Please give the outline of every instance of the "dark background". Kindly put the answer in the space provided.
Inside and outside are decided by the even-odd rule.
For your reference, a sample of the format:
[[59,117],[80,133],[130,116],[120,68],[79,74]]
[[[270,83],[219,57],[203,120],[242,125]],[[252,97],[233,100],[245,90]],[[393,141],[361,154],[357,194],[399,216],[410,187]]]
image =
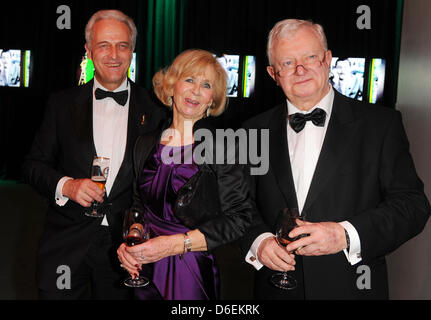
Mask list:
[[[30,88],[0,88],[0,180],[19,180],[22,160],[29,149],[34,135],[41,122],[47,97],[51,92],[77,85],[77,72],[84,50],[84,30],[86,23],[93,13],[100,9],[115,8],[121,10],[133,18],[138,28],[138,41],[136,51],[138,55],[137,83],[150,89],[150,77],[161,67],[170,63],[173,57],[183,50],[189,48],[202,48],[216,53],[256,55],[257,59],[256,91],[254,97],[247,99],[230,99],[228,111],[220,118],[220,126],[238,127],[242,121],[283,101],[282,93],[266,72],[266,42],[268,32],[277,21],[287,18],[311,19],[323,25],[327,35],[329,47],[335,56],[383,58],[387,61],[384,104],[389,107],[395,107],[396,96],[402,2],[393,0],[365,1],[324,1],[304,0],[300,1],[228,0],[200,0],[94,1],[63,0],[59,1],[48,0],[29,4],[16,1],[3,6],[0,21],[0,49],[31,49],[33,57],[33,67]],[[356,12],[358,5],[367,4],[371,10],[371,30],[359,30],[355,24],[359,16]],[[55,24],[60,15],[56,13],[58,5],[68,5],[71,10],[71,30],[58,30]],[[168,36],[172,38],[170,42],[165,42]],[[170,9],[171,15],[165,14]]]

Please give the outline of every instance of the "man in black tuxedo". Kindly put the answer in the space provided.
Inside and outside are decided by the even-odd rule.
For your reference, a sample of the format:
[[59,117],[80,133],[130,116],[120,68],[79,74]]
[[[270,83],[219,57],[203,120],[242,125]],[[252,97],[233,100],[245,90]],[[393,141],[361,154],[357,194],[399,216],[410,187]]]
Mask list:
[[[87,84],[52,95],[48,103],[44,120],[23,166],[23,178],[48,199],[49,205],[44,233],[41,238],[37,265],[38,286],[41,299],[86,299],[90,297],[97,299],[125,299],[130,297],[130,291],[124,287],[121,280],[128,274],[120,268],[116,254],[116,249],[122,241],[121,229],[124,211],[131,205],[133,174],[132,163],[132,152],[136,138],[143,133],[156,129],[165,116],[164,111],[152,102],[146,90],[136,86],[127,76],[136,41],[136,28],[132,19],[118,10],[102,10],[93,15],[86,27],[86,50],[95,67],[95,79]],[[110,158],[109,173],[105,190],[101,190],[90,178],[93,159],[95,155]],[[84,213],[94,201],[109,203],[105,208],[103,218],[86,217]]]
[[[255,280],[255,297],[261,299],[388,299],[388,288],[385,256],[422,231],[431,211],[428,201],[423,191],[423,185],[416,173],[399,111],[349,99],[336,92],[328,83],[330,63],[332,58],[322,27],[311,22],[289,19],[280,22],[273,27],[268,40],[269,74],[286,94],[286,102],[248,121],[246,128],[270,129],[269,150],[269,170],[265,175],[253,176],[254,197],[260,213],[242,242],[243,251],[247,261],[257,269]],[[294,238],[301,234],[308,235],[290,243],[286,248],[279,246],[274,237],[277,221],[284,208],[297,208],[306,221],[297,220],[299,227],[290,232],[290,237]],[[277,271],[287,271],[297,280],[297,288],[289,290],[279,289],[271,284],[269,278]]]

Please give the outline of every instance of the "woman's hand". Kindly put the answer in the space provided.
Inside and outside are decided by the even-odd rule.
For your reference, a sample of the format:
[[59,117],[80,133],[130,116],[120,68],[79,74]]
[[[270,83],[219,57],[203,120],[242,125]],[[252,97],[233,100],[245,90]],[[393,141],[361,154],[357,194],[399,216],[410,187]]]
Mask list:
[[125,246],[125,252],[128,254],[124,257],[128,257],[127,266],[134,265],[135,261],[139,265],[152,263],[160,260],[169,256],[183,253],[184,243],[184,238],[182,234],[175,234],[177,235],[165,236],[160,236],[149,240],[141,244],[135,246],[129,247]]
[[[118,257],[122,265],[132,276],[139,274],[140,266],[143,264],[147,264],[155,262],[167,257],[184,253],[184,234],[174,234],[176,235],[164,236],[159,236],[151,239],[141,244],[129,247],[124,242],[117,250]],[[188,231],[189,240],[190,238],[192,245],[192,251],[207,251],[207,245],[204,235],[198,230]]]
[[131,254],[127,252],[127,245],[124,243],[120,245],[120,246],[117,250],[118,259],[119,259],[121,263],[121,267],[128,271],[132,278],[136,277],[134,276],[139,276],[140,266],[141,265]]

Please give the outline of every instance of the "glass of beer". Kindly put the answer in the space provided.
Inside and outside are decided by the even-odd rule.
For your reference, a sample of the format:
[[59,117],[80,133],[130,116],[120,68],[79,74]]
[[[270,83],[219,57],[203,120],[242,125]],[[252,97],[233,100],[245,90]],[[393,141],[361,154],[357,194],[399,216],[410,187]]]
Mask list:
[[[109,171],[110,159],[105,157],[98,157],[96,156],[93,161],[91,173],[91,180],[97,184],[101,190],[105,190],[105,185],[108,177]],[[85,215],[90,217],[99,218],[104,216],[104,214],[100,212],[102,205],[96,201],[94,201],[89,211],[85,211]]]

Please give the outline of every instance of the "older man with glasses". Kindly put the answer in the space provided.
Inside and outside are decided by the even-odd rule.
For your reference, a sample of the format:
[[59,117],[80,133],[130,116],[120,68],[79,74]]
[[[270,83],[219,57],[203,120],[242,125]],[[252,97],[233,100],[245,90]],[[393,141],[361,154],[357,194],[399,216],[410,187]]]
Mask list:
[[[385,255],[422,231],[431,211],[422,183],[416,173],[399,111],[352,100],[333,90],[328,81],[332,56],[322,26],[308,21],[290,19],[278,22],[270,32],[268,44],[269,74],[286,95],[286,102],[250,120],[244,125],[248,128],[270,129],[269,155],[270,167],[268,174],[253,177],[253,195],[259,211],[242,243],[245,260],[256,267],[255,296],[260,299],[388,299],[388,288]],[[297,220],[298,226],[288,235],[293,241],[285,247],[280,246],[274,236],[278,219],[285,208],[296,208],[305,221]],[[276,271],[286,271],[294,277],[296,285],[283,290],[268,281]],[[364,270],[367,282],[362,286],[359,271]]]

